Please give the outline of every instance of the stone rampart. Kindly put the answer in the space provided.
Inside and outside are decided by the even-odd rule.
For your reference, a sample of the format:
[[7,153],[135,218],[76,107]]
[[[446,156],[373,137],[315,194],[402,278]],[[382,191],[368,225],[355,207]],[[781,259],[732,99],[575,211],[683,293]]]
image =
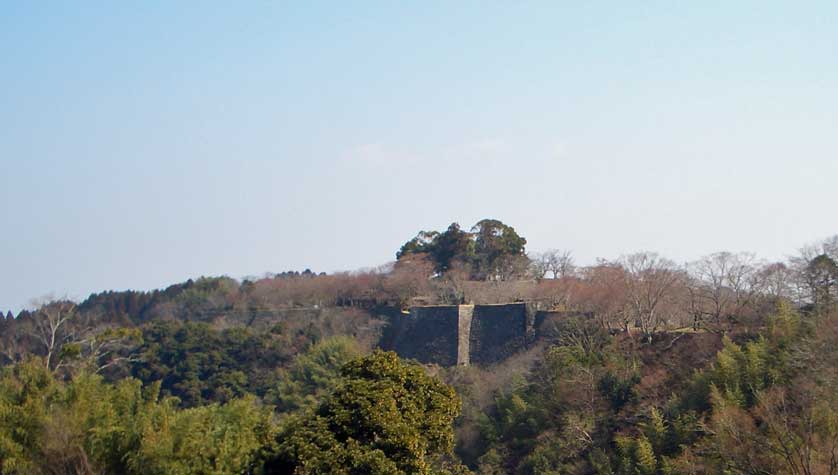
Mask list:
[[393,348],[400,356],[417,360],[424,363],[434,363],[444,366],[452,366],[458,363],[459,335],[459,306],[426,306],[411,308],[409,315],[404,315],[399,323],[400,328]]
[[496,363],[526,348],[533,334],[533,319],[526,304],[521,303],[494,305],[423,306],[411,308],[409,314],[403,314],[391,323],[392,328],[385,346],[396,351],[402,357],[415,359],[424,363],[433,363],[445,366],[477,364],[488,365]]

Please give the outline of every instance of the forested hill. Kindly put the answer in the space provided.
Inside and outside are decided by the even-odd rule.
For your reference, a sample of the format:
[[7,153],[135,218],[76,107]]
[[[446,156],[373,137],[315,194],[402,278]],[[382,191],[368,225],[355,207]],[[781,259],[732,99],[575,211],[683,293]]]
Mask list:
[[[420,232],[395,252],[396,262],[373,270],[332,274],[290,271],[254,279],[202,277],[152,292],[106,291],[79,302],[57,300],[0,320],[0,474],[187,474],[192,473],[369,474],[830,474],[838,471],[838,236],[803,248],[786,262],[766,262],[749,253],[718,252],[681,266],[653,252],[640,252],[578,267],[568,251],[526,252],[527,240],[508,224],[487,218],[467,230],[454,223],[445,230]],[[411,306],[508,303],[527,302],[551,313],[524,348],[493,366],[424,366],[381,350],[394,322]]]

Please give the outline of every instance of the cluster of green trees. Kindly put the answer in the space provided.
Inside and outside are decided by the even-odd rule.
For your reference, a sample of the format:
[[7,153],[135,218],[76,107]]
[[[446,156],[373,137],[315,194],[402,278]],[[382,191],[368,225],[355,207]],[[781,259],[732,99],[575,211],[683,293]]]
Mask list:
[[180,410],[176,398],[160,398],[160,383],[144,386],[136,379],[124,379],[114,384],[105,383],[102,377],[88,373],[77,374],[65,382],[57,379],[41,362],[34,359],[5,368],[0,383],[0,471],[4,474],[207,474],[252,473],[259,461],[274,443],[276,429],[272,421],[272,411],[252,398],[235,399],[223,405],[215,404]]
[[191,407],[214,402],[224,402],[249,394],[263,397],[275,382],[275,371],[293,357],[287,351],[288,346],[283,334],[276,330],[258,333],[246,328],[215,329],[203,323],[163,321],[154,323],[143,328],[141,342],[130,365],[131,374],[145,383],[160,382],[162,395],[177,397],[185,407]]
[[608,475],[729,474],[829,474],[838,471],[838,314],[835,310],[802,314],[785,304],[780,304],[759,333],[723,336],[699,332],[660,335],[651,345],[601,332],[584,319],[566,322],[564,339],[555,341],[535,357],[531,372],[520,374],[494,391],[493,401],[482,404],[473,396],[482,379],[463,375],[481,370],[456,368],[447,377],[464,397],[464,418],[459,421],[460,431],[472,435],[463,439],[457,453],[480,474],[593,474]]
[[[449,459],[453,445],[452,423],[459,413],[459,399],[450,387],[427,375],[421,367],[401,362],[395,354],[378,351],[343,364],[337,374],[313,388],[298,380],[302,399],[323,390],[322,384],[334,387],[314,404],[306,404],[283,419],[277,418],[272,407],[251,396],[182,409],[177,398],[160,396],[160,383],[145,385],[131,377],[109,384],[100,376],[83,371],[62,382],[37,358],[4,368],[0,382],[0,474],[225,474],[427,474],[460,474],[464,469]],[[312,357],[333,352],[321,347]]]
[[554,321],[551,336],[517,360],[491,368],[456,367],[434,371],[402,361],[393,353],[367,351],[348,335],[321,339],[283,365],[273,335],[252,334],[241,329],[216,330],[202,324],[156,323],[145,330],[138,358],[124,363],[136,377],[98,372],[95,360],[56,368],[37,355],[4,367],[0,376],[0,473],[9,474],[227,474],[542,474],[829,474],[838,470],[838,316],[835,307],[800,310],[781,300],[758,331],[660,333],[650,342],[632,335],[608,332],[589,315],[566,316]]
[[514,228],[494,219],[484,219],[475,224],[469,232],[462,230],[457,222],[453,223],[443,232],[431,231],[423,231],[402,246],[396,255],[397,259],[418,255],[428,256],[433,264],[436,272],[441,274],[456,269],[464,271],[474,280],[505,280],[526,274],[529,263],[525,252],[526,239],[518,235]]

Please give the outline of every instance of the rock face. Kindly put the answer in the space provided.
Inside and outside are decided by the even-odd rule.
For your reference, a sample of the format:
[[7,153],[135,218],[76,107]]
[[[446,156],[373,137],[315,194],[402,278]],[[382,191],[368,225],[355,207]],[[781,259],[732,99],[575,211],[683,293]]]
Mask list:
[[415,359],[424,363],[433,363],[445,366],[477,364],[486,365],[496,363],[525,348],[532,334],[533,320],[528,306],[522,303],[495,305],[465,305],[412,307],[409,314],[396,317],[392,347],[400,356]]

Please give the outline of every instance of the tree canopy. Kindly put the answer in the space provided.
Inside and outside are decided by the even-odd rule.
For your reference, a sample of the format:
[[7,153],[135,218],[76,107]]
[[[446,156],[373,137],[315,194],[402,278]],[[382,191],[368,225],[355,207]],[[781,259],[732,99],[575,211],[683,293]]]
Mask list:
[[438,273],[445,273],[458,264],[469,268],[472,278],[483,280],[506,280],[516,273],[521,273],[526,270],[528,262],[525,251],[526,239],[518,235],[514,228],[494,219],[484,219],[475,224],[469,232],[463,231],[458,223],[452,223],[444,232],[428,231],[420,231],[418,235],[404,244],[395,256],[399,259],[409,254],[426,254],[430,256]]
[[341,371],[343,382],[315,408],[292,420],[280,436],[277,456],[268,466],[268,473],[306,475],[343,475],[356,474],[385,475],[438,473],[442,457],[450,453],[453,447],[453,422],[460,410],[460,402],[452,388],[427,375],[421,367],[401,362],[395,353],[376,351],[369,356],[348,363]]

